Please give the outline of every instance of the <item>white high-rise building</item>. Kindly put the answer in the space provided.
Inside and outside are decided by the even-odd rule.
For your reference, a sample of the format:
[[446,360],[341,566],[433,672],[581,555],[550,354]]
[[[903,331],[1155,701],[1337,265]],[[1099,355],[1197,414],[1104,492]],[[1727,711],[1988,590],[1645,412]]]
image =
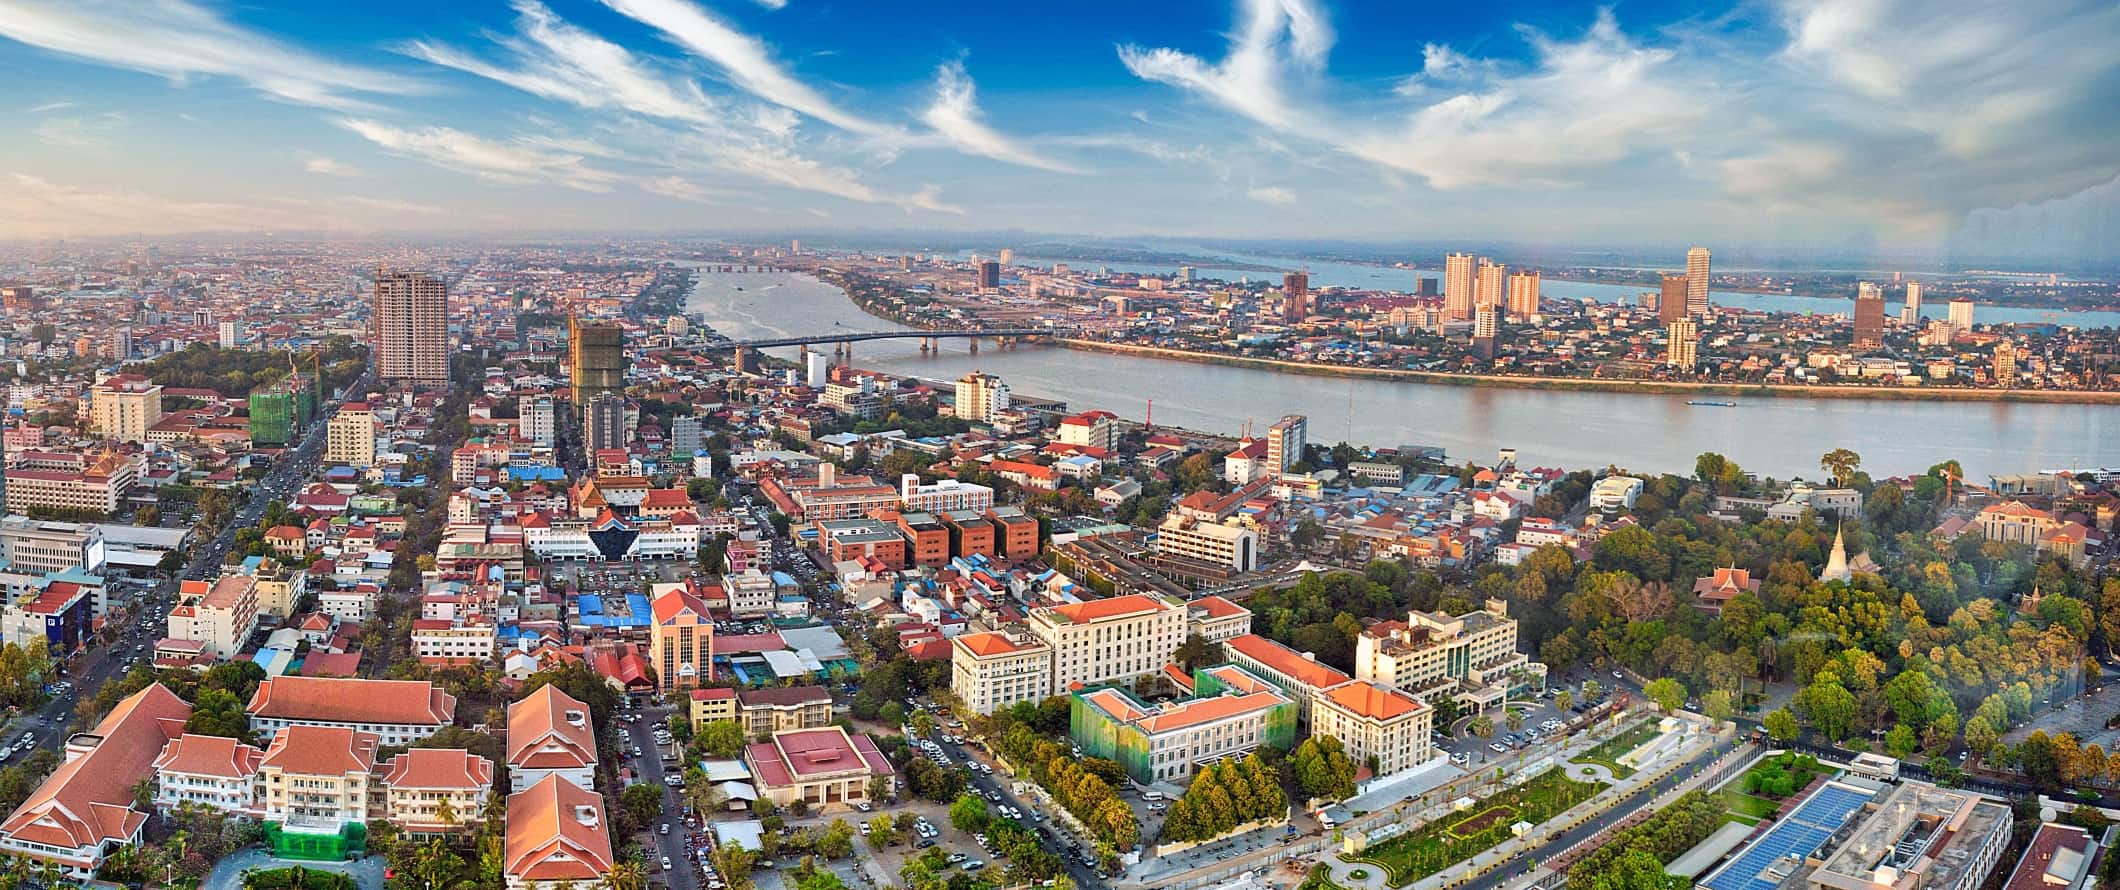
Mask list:
[[1901,325],[1912,325],[1919,323],[1922,300],[1922,285],[1916,281],[1908,281],[1905,286],[1905,301],[1901,315]]
[[956,381],[954,410],[957,417],[974,422],[990,422],[1010,407],[1009,388],[998,376],[974,370]]
[[548,448],[554,445],[556,438],[556,408],[553,398],[548,395],[525,396],[519,400],[519,413],[523,436],[535,445]]
[[220,347],[224,349],[234,349],[239,347],[241,343],[241,337],[237,322],[230,320],[224,320],[218,323],[218,342]]
[[829,380],[830,357],[820,352],[811,352],[806,354],[806,385],[812,389],[822,389]]
[[1974,325],[1974,302],[1967,298],[1961,297],[1952,300],[1949,305],[1948,314],[1948,323],[1955,332],[1960,333],[1971,331]]
[[1692,247],[1687,254],[1687,291],[1686,306],[1688,315],[1698,318],[1707,314],[1709,307],[1709,287],[1711,264],[1710,249],[1703,247]]
[[1483,258],[1478,262],[1474,291],[1474,310],[1475,316],[1481,309],[1500,306],[1504,302],[1506,282],[1506,266]]
[[1666,363],[1686,372],[1691,372],[1697,368],[1697,347],[1698,341],[1697,324],[1692,318],[1681,318],[1670,323],[1667,328],[1667,358]]
[[1277,476],[1287,473],[1295,464],[1303,460],[1307,444],[1307,416],[1290,414],[1283,417],[1268,429],[1266,439],[1267,446],[1266,471],[1268,475]]

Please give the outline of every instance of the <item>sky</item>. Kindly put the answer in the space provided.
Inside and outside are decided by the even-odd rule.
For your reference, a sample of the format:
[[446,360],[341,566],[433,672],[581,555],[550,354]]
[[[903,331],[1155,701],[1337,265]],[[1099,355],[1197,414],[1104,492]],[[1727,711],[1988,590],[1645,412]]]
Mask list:
[[2120,5],[2108,2],[1899,0],[1466,4],[1420,0],[1033,0],[1015,3],[871,0],[366,0],[360,3],[187,0],[0,0],[0,123],[0,239],[241,231],[424,232],[998,230],[1109,235],[1475,240],[1622,246],[1691,243],[1830,247],[1847,243],[2102,258],[2120,251]]

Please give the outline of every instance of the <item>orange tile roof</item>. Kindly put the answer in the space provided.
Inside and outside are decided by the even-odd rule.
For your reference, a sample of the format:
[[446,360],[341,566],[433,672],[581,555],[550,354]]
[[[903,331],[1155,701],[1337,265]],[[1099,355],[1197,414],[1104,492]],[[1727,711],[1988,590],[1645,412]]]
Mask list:
[[1225,645],[1235,652],[1314,690],[1327,688],[1347,682],[1352,678],[1338,670],[1309,658],[1279,643],[1255,634],[1247,634],[1225,641]]
[[494,766],[491,760],[462,749],[413,748],[385,763],[384,785],[393,788],[448,789],[489,788],[493,782]]
[[1323,696],[1342,708],[1358,716],[1372,720],[1387,721],[1418,712],[1427,706],[1421,701],[1403,692],[1370,682],[1354,681],[1323,691]]
[[152,774],[154,761],[168,741],[181,735],[192,708],[158,682],[121,701],[93,730],[99,741],[85,753],[69,758],[0,825],[0,834],[14,841],[71,849],[130,839],[148,817],[131,809],[136,783]]
[[256,775],[264,753],[254,746],[239,743],[233,738],[188,733],[166,743],[153,765],[158,772],[171,772],[225,778],[240,778]]
[[1173,706],[1140,720],[1139,724],[1144,731],[1155,733],[1187,728],[1245,714],[1266,710],[1290,702],[1286,697],[1274,692],[1259,692],[1236,695],[1223,695],[1202,699],[1197,699]]
[[954,640],[955,644],[962,647],[974,656],[985,657],[1018,653],[1042,647],[1043,643],[1031,642],[1020,643],[1012,639],[1006,634],[998,632],[983,632],[961,635]]
[[1071,622],[1082,623],[1165,610],[1172,608],[1159,598],[1140,594],[1133,594],[1052,607],[1041,611]]
[[601,795],[580,788],[556,773],[507,799],[505,873],[520,882],[578,882],[584,885],[600,880],[613,866],[611,846]]
[[672,588],[657,596],[652,602],[652,610],[655,622],[661,625],[670,625],[686,613],[690,613],[690,623],[711,623],[708,608],[700,598],[685,586]]
[[1248,614],[1248,610],[1232,601],[1220,596],[1208,596],[1189,602],[1191,607],[1204,610],[1209,618],[1216,619],[1233,617],[1244,614]]
[[597,750],[589,707],[549,683],[509,706],[507,739],[508,761],[512,768],[567,769],[592,765],[597,762]]
[[429,682],[284,676],[268,678],[260,683],[246,710],[254,717],[276,718],[289,721],[328,724],[430,725],[438,727],[453,721],[456,700]]
[[347,728],[296,724],[279,732],[265,752],[260,768],[276,768],[286,773],[306,775],[335,776],[373,771],[380,736]]

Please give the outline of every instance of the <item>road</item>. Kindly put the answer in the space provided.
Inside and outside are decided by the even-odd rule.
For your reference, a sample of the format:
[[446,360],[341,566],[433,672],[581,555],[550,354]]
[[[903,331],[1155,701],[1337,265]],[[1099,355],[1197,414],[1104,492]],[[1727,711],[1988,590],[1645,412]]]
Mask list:
[[1590,838],[1613,824],[1623,822],[1634,813],[1683,781],[1696,770],[1737,747],[1740,742],[1734,738],[1716,744],[1699,752],[1683,766],[1656,782],[1640,788],[1593,819],[1557,835],[1536,849],[1519,854],[1481,876],[1461,885],[1468,890],[1491,890],[1514,878],[1522,878],[1535,863],[1547,861]]
[[[1082,888],[1101,888],[1108,884],[1107,878],[1074,856],[1074,850],[1094,851],[1095,845],[1090,839],[1078,836],[1054,813],[1057,805],[1043,805],[1027,796],[1018,796],[1008,786],[1017,780],[997,770],[992,774],[972,772],[970,784],[995,807],[1006,805],[1015,807],[1025,815],[1018,823],[1037,834],[1046,849],[1060,859],[1063,867],[1076,886]],[[949,742],[939,730],[931,737],[956,764],[968,764],[976,759],[990,767],[996,766],[991,757],[981,757],[965,746]],[[1041,821],[1030,818],[1030,813],[1043,810],[1046,818]],[[915,750],[915,756],[924,756],[923,752]],[[1002,818],[996,809],[993,817]]]
[[[650,826],[650,873],[660,873],[665,885],[676,890],[695,890],[699,886],[700,866],[690,851],[707,848],[703,837],[696,837],[691,826],[681,816],[685,808],[679,791],[664,784],[665,773],[651,728],[671,715],[672,709],[660,705],[620,712],[639,716],[638,722],[620,723],[626,734],[622,749],[627,760],[635,767],[637,784],[664,785],[664,816],[658,824],[669,824],[669,834],[658,833],[657,826]],[[654,860],[657,855],[672,865],[666,871]],[[641,757],[633,758],[630,753],[633,746],[639,746]]]

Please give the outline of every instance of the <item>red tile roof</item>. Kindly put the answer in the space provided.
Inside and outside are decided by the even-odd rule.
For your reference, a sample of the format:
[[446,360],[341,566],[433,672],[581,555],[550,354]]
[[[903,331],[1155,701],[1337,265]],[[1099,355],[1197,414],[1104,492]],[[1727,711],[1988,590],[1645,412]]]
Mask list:
[[373,772],[380,737],[375,734],[347,728],[297,724],[278,732],[264,754],[260,768],[277,768],[288,774],[335,776]]
[[539,882],[550,886],[570,881],[585,886],[601,879],[613,867],[611,844],[601,796],[553,774],[526,790],[507,797],[505,868],[507,875],[522,883]]
[[239,743],[233,738],[188,733],[167,743],[154,762],[155,770],[227,778],[240,778],[256,775],[264,753],[254,746]]
[[461,749],[412,748],[386,762],[383,783],[392,788],[408,788],[461,790],[491,787],[494,776],[494,765],[489,759]]
[[429,682],[284,676],[268,678],[260,683],[246,710],[254,717],[275,718],[295,722],[330,724],[429,725],[437,727],[453,721],[456,700]]
[[548,683],[508,707],[507,757],[510,767],[536,769],[569,769],[592,765],[597,762],[597,750],[592,726],[593,716],[588,706]]
[[180,736],[192,708],[161,684],[152,684],[120,702],[96,727],[91,735],[97,737],[92,748],[63,762],[0,826],[0,834],[16,842],[42,844],[69,849],[131,839],[146,820],[146,815],[131,809],[136,783],[152,774],[154,762],[169,740]]

